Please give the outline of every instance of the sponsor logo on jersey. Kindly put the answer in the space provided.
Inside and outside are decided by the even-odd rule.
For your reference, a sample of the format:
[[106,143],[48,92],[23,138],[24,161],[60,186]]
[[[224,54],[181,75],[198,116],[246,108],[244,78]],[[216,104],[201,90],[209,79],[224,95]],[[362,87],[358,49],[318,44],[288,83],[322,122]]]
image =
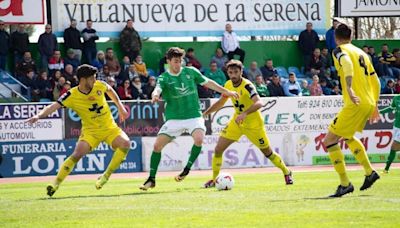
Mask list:
[[97,93],[100,97],[102,94],[103,93],[99,90],[97,90]]
[[90,96],[89,95],[88,100],[93,101],[96,99],[94,96]]

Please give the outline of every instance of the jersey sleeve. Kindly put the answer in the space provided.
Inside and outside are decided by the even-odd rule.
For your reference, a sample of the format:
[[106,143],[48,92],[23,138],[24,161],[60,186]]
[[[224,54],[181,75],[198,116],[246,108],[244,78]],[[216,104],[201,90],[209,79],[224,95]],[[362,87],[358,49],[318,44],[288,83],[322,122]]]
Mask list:
[[257,95],[258,95],[258,94],[255,88],[254,88],[253,84],[250,83],[245,85],[245,89],[248,91],[250,98],[252,98]]
[[70,108],[72,103],[72,99],[70,98],[72,93],[70,92],[72,91],[68,91],[61,96],[59,98],[57,101],[61,106]]
[[163,75],[160,75],[157,80],[156,87],[157,87],[160,89],[160,93],[164,88],[166,83],[165,81],[165,77],[164,79]]
[[104,81],[98,81],[99,83],[98,82],[99,87],[102,92],[106,93],[106,92],[108,89],[108,84]]
[[342,66],[344,77],[353,76],[354,71],[353,66],[353,64],[349,56],[345,54],[343,54],[343,56],[338,59],[338,63]]
[[203,85],[207,83],[209,79],[203,75],[201,73],[199,70],[193,67],[189,67],[189,68],[193,73],[194,79],[197,85],[198,84]]

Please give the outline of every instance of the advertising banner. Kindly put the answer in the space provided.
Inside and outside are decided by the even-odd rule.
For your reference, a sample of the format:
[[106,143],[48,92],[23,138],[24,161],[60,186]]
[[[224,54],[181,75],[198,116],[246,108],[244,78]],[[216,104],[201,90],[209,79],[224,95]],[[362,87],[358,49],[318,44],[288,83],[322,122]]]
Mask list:
[[[1,151],[0,168],[0,176],[5,177],[34,176],[56,175],[59,168],[67,157],[71,155],[75,147],[76,140],[58,140],[54,141],[36,141],[14,142],[0,142]],[[76,165],[72,174],[89,174],[102,173],[107,167],[113,155],[111,148],[107,144],[103,142],[93,151],[82,158]],[[131,138],[131,148],[125,161],[120,166],[116,172],[138,172],[142,171],[142,147],[140,138]]]
[[343,1],[345,0],[338,0],[338,6],[339,17],[368,17],[372,16],[379,17],[396,16],[400,16],[400,1],[394,0],[384,0],[386,1],[378,0],[374,1],[356,0],[349,1],[349,0]]
[[27,1],[19,0],[2,0],[0,3],[0,17],[5,23],[10,24],[17,24],[21,23],[26,24],[44,24],[45,12],[45,7],[44,0],[31,0]]
[[295,2],[288,0],[273,0],[269,1],[255,0],[221,0],[217,1],[207,0],[139,0],[134,1],[122,0],[107,0],[103,1],[83,0],[56,0],[51,2],[53,30],[57,35],[61,36],[65,28],[69,27],[70,19],[76,19],[80,30],[84,29],[86,20],[90,19],[94,22],[93,27],[103,37],[119,37],[121,30],[125,27],[127,19],[132,19],[135,27],[142,37],[170,37],[193,36],[222,36],[226,24],[230,22],[238,35],[250,36],[261,35],[297,35],[304,29],[307,22],[312,22],[314,30],[321,35],[325,34],[326,30],[330,25],[330,0],[299,0]]

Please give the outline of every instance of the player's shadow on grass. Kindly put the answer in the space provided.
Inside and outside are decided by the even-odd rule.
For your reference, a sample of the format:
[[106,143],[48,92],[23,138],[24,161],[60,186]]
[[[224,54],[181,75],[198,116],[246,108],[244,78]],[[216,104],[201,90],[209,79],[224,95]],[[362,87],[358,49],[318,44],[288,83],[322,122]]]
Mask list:
[[333,199],[350,198],[366,197],[370,197],[373,195],[357,195],[351,194],[353,195],[349,195],[341,197],[331,197],[327,196],[323,197],[307,197],[303,199],[305,200],[328,200]]

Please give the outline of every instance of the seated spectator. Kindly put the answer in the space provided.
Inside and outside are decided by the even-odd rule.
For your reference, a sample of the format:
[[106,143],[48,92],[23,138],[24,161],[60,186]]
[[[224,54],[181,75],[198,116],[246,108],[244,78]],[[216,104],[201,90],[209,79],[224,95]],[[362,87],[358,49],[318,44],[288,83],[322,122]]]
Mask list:
[[[40,92],[38,88],[37,83],[35,79],[35,72],[31,69],[29,70],[28,70],[25,76],[20,79],[21,83],[23,83],[26,87],[30,88],[30,93],[32,102],[33,101],[39,101],[40,97],[40,95],[39,97]],[[21,89],[23,93],[24,94],[28,95],[28,91],[24,90],[26,89],[21,88]]]
[[372,60],[372,63],[375,69],[377,69],[379,61],[379,59],[375,52],[375,50],[373,46],[369,46],[368,54],[369,54]]
[[311,94],[311,93],[308,87],[308,81],[306,80],[302,80],[301,82],[302,96],[310,96]]
[[391,79],[389,79],[386,84],[386,85],[383,89],[381,94],[395,94],[396,91],[395,90],[394,81]]
[[398,78],[395,85],[395,92],[396,94],[400,94],[400,81]]
[[362,48],[363,51],[367,54],[368,54],[368,56],[370,60],[371,64],[373,62],[372,59],[372,58],[369,54],[369,46],[368,45],[364,45]]
[[257,65],[257,63],[258,62],[255,61],[251,62],[250,67],[247,73],[247,79],[253,82],[257,81],[256,80],[256,76],[261,75],[262,77],[262,72],[260,70]]
[[197,84],[197,89],[199,98],[213,98],[214,96],[213,91],[204,86],[198,85]]
[[97,74],[97,78],[95,79],[102,81],[106,81],[108,77],[115,77],[112,75],[111,74],[109,70],[109,67],[106,65],[104,65],[103,68],[104,69]]
[[154,90],[156,86],[156,78],[153,76],[149,76],[149,80],[147,84],[146,83],[145,92],[147,96],[147,99],[152,99],[152,93]]
[[268,84],[269,81],[271,81],[273,75],[276,74],[277,74],[277,72],[273,65],[273,60],[271,59],[267,59],[265,62],[264,66],[260,67],[260,72],[261,70],[264,81]]
[[302,90],[299,84],[296,80],[296,76],[295,73],[291,72],[289,74],[289,79],[283,86],[284,91],[286,96],[302,96],[301,90],[302,92]]
[[195,56],[194,49],[192,48],[188,48],[186,53],[185,58],[186,64],[190,63],[191,65],[201,71],[202,71],[202,66],[200,62]]
[[310,95],[313,96],[319,96],[323,95],[323,93],[322,88],[320,84],[318,75],[314,75],[312,79],[313,79],[313,81],[309,88],[310,91]]
[[53,99],[53,88],[50,81],[48,77],[47,71],[41,71],[38,78],[37,79],[36,83],[39,90],[39,94],[40,98],[45,98],[51,100]]
[[310,76],[313,75],[318,75],[319,77],[323,77],[325,73],[325,69],[324,60],[322,56],[321,55],[320,50],[319,48],[315,48],[315,49],[312,56],[311,55],[311,59],[309,63],[306,67],[306,74]]
[[53,75],[50,75],[50,80],[53,90],[55,86],[55,85],[58,81],[61,76],[62,78],[62,74],[61,71],[60,71],[56,70],[58,71],[54,71]]
[[50,75],[53,74],[54,71],[59,70],[63,72],[64,68],[64,61],[62,57],[61,59],[61,52],[59,50],[55,50],[57,51],[54,51],[54,55],[49,59],[48,64],[49,73]]
[[108,76],[110,77],[107,77],[106,81],[108,85],[110,85],[116,92],[118,88],[117,87],[116,81],[114,77]]
[[18,79],[25,76],[29,70],[33,70],[35,73],[37,70],[37,69],[35,61],[32,59],[31,54],[30,52],[25,52],[23,56],[22,61],[18,62],[16,66],[16,73],[17,79]]
[[131,83],[128,79],[124,81],[122,85],[118,87],[117,93],[120,99],[123,100],[130,100],[132,99],[131,88]]
[[64,65],[68,65],[69,64],[73,66],[73,70],[76,71],[77,67],[81,64],[77,57],[76,56],[76,55],[73,49],[68,49],[67,51],[67,55],[64,59]]
[[135,64],[131,64],[129,68],[120,74],[117,79],[117,82],[122,81],[120,82],[127,80],[133,81],[134,78],[137,77],[141,78],[140,77],[136,69]]
[[211,62],[210,65],[210,69],[206,69],[204,73],[204,75],[208,78],[212,79],[213,80],[218,84],[222,86],[224,86],[226,81],[226,77],[222,70],[218,69],[218,66],[216,62]]
[[333,89],[332,90],[331,95],[341,95],[342,94],[340,89],[339,86],[340,85],[334,85]]
[[380,52],[378,56],[379,62],[377,65],[377,70],[379,77],[386,76],[393,78],[394,77],[393,72],[390,68],[389,66],[393,63],[391,62],[395,62],[396,58],[389,52],[388,46],[387,44],[383,44],[381,54]]
[[143,87],[141,81],[139,77],[135,77],[133,80],[131,90],[132,95],[132,99],[147,99],[147,96]]
[[225,56],[223,50],[221,48],[217,48],[215,54],[211,59],[210,64],[213,62],[215,62],[217,64],[217,68],[223,71],[225,71],[225,65],[228,60],[227,56]]
[[61,78],[60,76],[56,82],[55,81],[55,86],[53,88],[53,98],[54,100],[58,100],[59,96],[60,97],[62,89],[63,89],[64,85],[66,82],[65,78],[62,75]]
[[327,84],[326,80],[322,79],[320,81],[321,88],[324,95],[331,95],[332,89],[327,86]]
[[391,62],[390,66],[389,66],[393,73],[393,77],[399,80],[400,78],[400,50],[399,48],[395,48],[392,53],[393,55],[395,60]]
[[67,80],[64,84],[62,90],[61,88],[60,96],[61,96],[68,91],[71,87],[71,82]]
[[269,91],[267,87],[264,82],[263,78],[261,74],[260,74],[255,77],[255,86],[256,90],[260,97],[268,97],[269,95]]
[[103,68],[103,67],[105,64],[105,56],[104,52],[100,50],[100,51],[97,52],[96,59],[93,61],[91,65],[97,68],[99,72],[101,72]]
[[63,75],[65,77],[66,81],[69,81],[72,87],[74,87],[78,85],[79,83],[79,81],[73,69],[72,65],[69,64],[65,66],[65,69]]
[[269,93],[271,97],[276,96],[285,96],[283,88],[281,85],[280,78],[277,74],[274,74],[272,77],[271,83],[269,83],[267,87],[269,91]]
[[168,65],[166,55],[165,55],[160,59],[159,64],[159,75],[160,75],[166,71],[167,68],[168,70]]
[[333,64],[332,56],[329,52],[328,48],[324,47],[325,48],[322,48],[321,52],[321,56],[323,60],[323,65],[324,63],[325,69],[327,69],[334,65]]
[[124,56],[122,60],[121,67],[121,71],[123,71],[130,67],[131,62],[128,56]]
[[146,83],[148,82],[148,77],[149,75],[147,71],[146,64],[143,62],[142,57],[143,56],[138,55],[135,60],[134,63],[136,71],[139,75],[141,80],[141,82]]
[[106,55],[105,57],[106,61],[105,65],[108,66],[110,73],[112,76],[116,76],[120,73],[121,69],[120,63],[114,55],[113,50],[112,48],[107,48],[106,51]]

